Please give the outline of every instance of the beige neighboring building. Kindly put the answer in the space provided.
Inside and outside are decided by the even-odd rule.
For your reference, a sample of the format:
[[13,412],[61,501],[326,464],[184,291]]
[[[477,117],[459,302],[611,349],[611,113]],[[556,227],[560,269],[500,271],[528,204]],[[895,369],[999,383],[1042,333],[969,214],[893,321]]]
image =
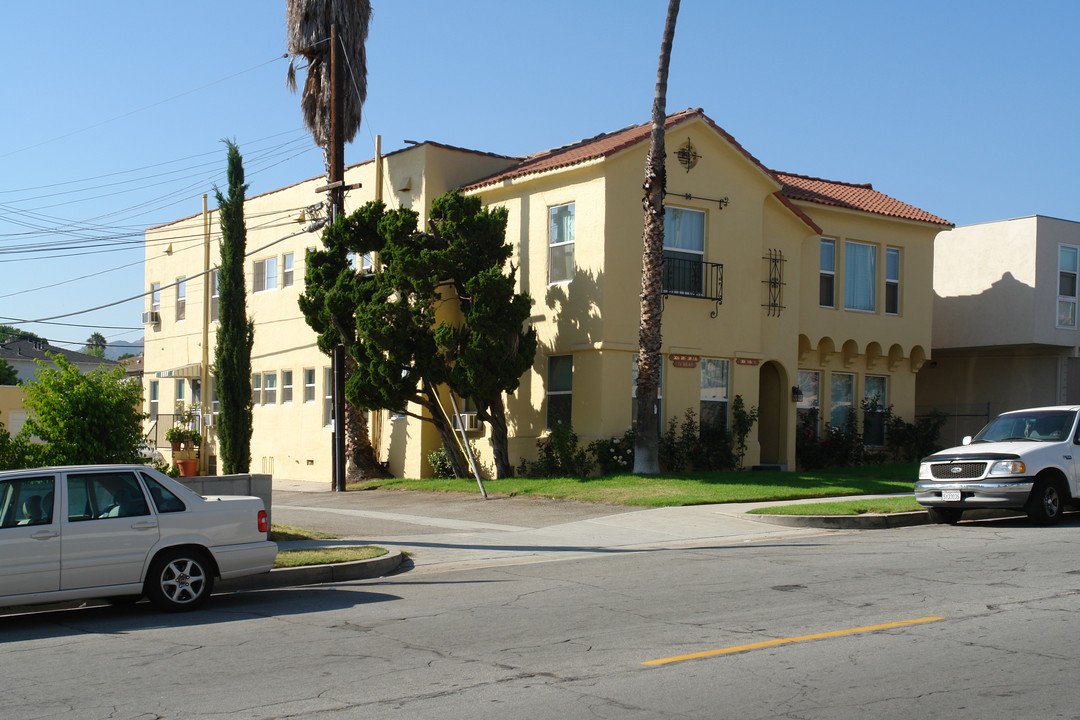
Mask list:
[[940,233],[935,241],[933,360],[919,375],[917,402],[920,414],[935,409],[950,415],[942,438],[945,443],[959,442],[964,435],[974,434],[991,417],[1011,409],[1080,402],[1080,330],[1077,326],[1077,280],[1080,273],[1080,223],[1037,215],[1028,217],[962,226]]
[[[840,422],[869,395],[893,405],[896,413],[910,419],[915,410],[915,376],[930,354],[933,239],[949,222],[862,185],[770,171],[700,110],[685,110],[667,118],[668,178],[661,425],[691,409],[703,420],[727,428],[734,395],[762,411],[750,438],[746,463],[794,467],[798,412],[818,408],[825,422]],[[347,212],[380,194],[390,206],[407,205],[425,215],[432,198],[457,187],[510,211],[507,231],[521,290],[531,294],[539,347],[534,366],[507,401],[511,460],[536,457],[536,441],[556,419],[569,418],[582,443],[620,435],[632,425],[642,234],[641,185],[651,127],[648,122],[522,158],[509,158],[424,142],[382,158],[383,191],[376,186],[375,160],[348,168],[345,182],[363,184],[346,197]],[[321,242],[318,233],[304,233],[303,209],[322,200],[320,177],[247,200],[248,312],[255,322],[253,471],[295,479],[331,481],[328,365],[297,308],[305,249]],[[148,301],[145,379],[149,411],[168,424],[177,402],[207,398],[202,326],[209,327],[207,350],[211,359],[215,331],[213,282],[199,275],[220,257],[217,215],[209,213],[211,261],[204,261],[203,219],[200,214],[146,231]],[[380,411],[371,418],[373,442],[393,475],[429,476],[426,455],[440,444],[430,424]],[[491,466],[487,429],[469,422],[483,465]]]

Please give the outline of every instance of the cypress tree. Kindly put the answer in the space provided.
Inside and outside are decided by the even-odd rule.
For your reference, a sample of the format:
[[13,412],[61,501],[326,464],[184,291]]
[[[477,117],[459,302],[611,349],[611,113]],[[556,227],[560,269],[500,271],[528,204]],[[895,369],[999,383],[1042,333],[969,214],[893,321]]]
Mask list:
[[215,186],[215,193],[218,204],[222,236],[219,293],[220,310],[213,371],[215,389],[220,405],[219,420],[217,426],[218,448],[223,474],[246,473],[250,471],[252,426],[251,355],[254,338],[254,323],[246,314],[245,263],[246,229],[244,217],[245,192],[248,186],[244,182],[244,171],[240,151],[234,142],[226,140],[228,194],[226,198]]

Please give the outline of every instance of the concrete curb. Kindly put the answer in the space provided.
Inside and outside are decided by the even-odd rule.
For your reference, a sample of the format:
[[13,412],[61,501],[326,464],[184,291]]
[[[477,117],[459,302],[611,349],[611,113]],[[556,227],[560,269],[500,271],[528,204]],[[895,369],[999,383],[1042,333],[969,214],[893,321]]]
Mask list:
[[836,529],[888,529],[930,524],[929,515],[924,511],[912,511],[912,512],[888,514],[839,515],[780,515],[743,513],[741,517],[759,522],[790,527]]
[[389,550],[388,554],[375,558],[342,563],[271,569],[269,573],[232,579],[218,583],[214,590],[269,589],[367,579],[384,576],[396,571],[406,558],[400,551]]

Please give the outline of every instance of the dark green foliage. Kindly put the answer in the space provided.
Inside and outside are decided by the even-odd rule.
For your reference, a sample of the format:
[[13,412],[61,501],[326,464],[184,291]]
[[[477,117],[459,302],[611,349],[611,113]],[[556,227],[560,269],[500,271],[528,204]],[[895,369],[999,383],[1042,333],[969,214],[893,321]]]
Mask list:
[[[440,387],[447,387],[460,397],[473,399],[482,420],[491,423],[498,477],[513,472],[506,460],[506,422],[501,393],[514,390],[532,362],[536,347],[535,331],[526,327],[532,299],[514,293],[515,267],[502,271],[512,249],[505,241],[506,210],[483,208],[480,199],[453,193],[437,198],[432,204],[428,232],[419,231],[417,213],[409,209],[387,210],[381,202],[370,202],[348,217],[340,218],[324,231],[324,250],[309,251],[301,309],[324,351],[343,341],[354,364],[346,385],[347,400],[361,408],[399,410],[415,402],[427,411],[422,419],[434,424],[442,439],[446,456],[456,477],[468,473],[463,455],[440,404]],[[359,256],[378,251],[380,272],[364,275],[349,264],[349,255]]]
[[18,384],[18,374],[15,368],[10,365],[4,360],[0,358],[0,385],[14,385]]
[[659,458],[662,469],[667,472],[679,472],[721,470],[731,470],[737,468],[737,459],[733,449],[732,440],[724,430],[708,426],[702,427],[696,418],[693,408],[687,408],[682,423],[678,425],[675,418],[671,419],[668,429],[659,441]]
[[596,459],[601,475],[626,474],[632,471],[634,460],[633,456],[635,441],[633,427],[624,433],[622,437],[614,438],[601,438],[593,441],[589,446],[589,450]]
[[45,342],[45,339],[33,333],[7,325],[0,325],[0,343],[4,343],[23,339],[36,340]]
[[246,227],[244,217],[245,184],[242,158],[236,144],[226,140],[228,151],[228,194],[227,198],[215,187],[215,193],[219,207],[222,236],[219,294],[220,311],[213,371],[215,387],[220,406],[220,414],[217,426],[218,451],[223,474],[246,473],[250,468],[250,443],[252,432],[251,354],[254,340],[254,323],[246,314],[245,266]]
[[578,437],[569,423],[557,423],[551,428],[549,436],[537,439],[538,458],[535,463],[523,459],[518,469],[519,475],[525,477],[588,477],[596,466],[596,460],[592,451],[592,446],[585,448],[579,447]]
[[801,416],[796,438],[796,453],[798,468],[808,470],[830,467],[844,467],[891,462],[913,463],[940,449],[939,435],[947,416],[937,411],[926,417],[917,418],[915,423],[909,423],[894,414],[891,405],[883,409],[875,401],[867,400],[862,403],[863,418],[872,417],[874,422],[883,422],[885,429],[885,447],[867,447],[864,433],[859,431],[855,412],[850,412],[844,424],[838,427],[826,424],[824,438],[819,438],[816,430],[818,418],[816,408]]
[[[24,401],[29,417],[13,447],[7,447],[8,453],[23,454],[28,465],[45,464],[139,463],[143,434],[142,421],[147,416],[139,411],[142,398],[142,385],[127,378],[121,368],[106,369],[101,367],[83,375],[61,355],[50,356],[55,368],[40,363],[35,380],[24,385]],[[32,434],[44,443],[32,448],[28,440]]]

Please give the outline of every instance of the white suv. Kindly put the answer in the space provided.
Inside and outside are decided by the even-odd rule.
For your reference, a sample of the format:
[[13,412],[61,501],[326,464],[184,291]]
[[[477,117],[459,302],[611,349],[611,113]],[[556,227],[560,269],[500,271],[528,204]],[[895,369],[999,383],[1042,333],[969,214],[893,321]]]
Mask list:
[[962,446],[941,451],[922,460],[915,488],[916,501],[926,507],[932,520],[942,523],[957,523],[965,509],[987,508],[1023,509],[1036,524],[1051,525],[1060,521],[1064,506],[1079,496],[1078,477],[1080,470],[1080,430],[1077,426],[1079,406],[1056,406],[1014,411],[1002,414],[981,430],[974,438],[965,437]]
[[270,571],[278,548],[268,539],[267,515],[261,499],[252,497],[203,497],[143,464],[56,467],[0,472],[0,607],[99,598],[117,601],[134,600],[144,595],[165,611],[181,611],[197,608],[210,596],[216,576],[225,579]]

